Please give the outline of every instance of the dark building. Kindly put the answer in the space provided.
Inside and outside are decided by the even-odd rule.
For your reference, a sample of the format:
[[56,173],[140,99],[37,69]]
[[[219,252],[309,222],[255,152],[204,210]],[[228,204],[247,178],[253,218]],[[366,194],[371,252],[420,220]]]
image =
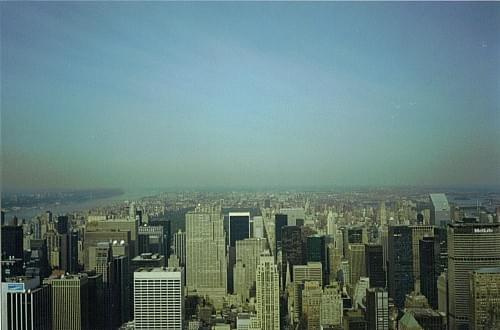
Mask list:
[[438,275],[442,273],[445,269],[448,269],[448,249],[447,232],[447,228],[437,227],[435,228],[434,229],[434,236],[438,245],[439,245],[439,260]]
[[0,224],[3,226],[5,223],[5,212],[3,211],[1,211],[1,222]]
[[98,274],[94,271],[87,271],[88,279],[88,299],[90,303],[88,304],[89,322],[89,326],[90,330],[99,330],[104,328],[105,321],[104,312],[104,292],[103,287],[102,274]]
[[112,261],[112,272],[110,277],[110,281],[113,286],[113,289],[115,293],[117,308],[117,324],[120,325],[124,323],[129,320],[131,306],[129,306],[130,285],[129,262],[127,257],[123,256],[114,257]]
[[229,247],[236,247],[236,241],[245,239],[250,237],[250,212],[244,213],[239,213],[241,212],[235,213],[231,212],[228,219],[229,229]]
[[359,243],[363,243],[363,229],[361,228],[351,228],[347,229],[347,242],[348,244]]
[[[288,264],[291,272],[293,272],[293,266],[298,265],[305,264],[306,259],[305,252],[305,248],[303,242],[302,235],[302,231],[300,227],[296,226],[283,226],[282,229],[282,235],[283,239],[281,244],[282,256],[282,277],[283,283],[285,286],[286,273]],[[291,277],[293,279],[293,273],[290,273]]]
[[327,280],[329,278],[328,273],[329,268],[328,266],[327,251],[327,247],[326,240],[325,236],[315,235],[313,236],[308,236],[306,242],[307,262],[321,262],[323,271],[323,283],[328,283]]
[[437,280],[440,274],[439,269],[440,268],[439,261],[439,242],[433,237],[425,237],[419,241],[420,269],[420,285],[421,293],[427,298],[430,305],[433,309],[437,309],[438,303]]
[[20,226],[1,226],[1,240],[2,256],[2,260],[13,258],[23,259],[24,254],[23,247],[23,228]]
[[171,253],[170,248],[172,240],[171,235],[171,222],[170,220],[161,218],[162,219],[156,219],[150,220],[149,225],[152,226],[162,226],[163,228],[163,250],[160,254],[165,256],[165,266],[168,259]]
[[39,276],[42,278],[49,277],[51,270],[49,264],[47,247],[46,240],[42,239],[31,239],[30,242],[30,250],[27,254],[28,258],[25,259],[26,273],[30,269],[35,272],[30,275],[34,276]]
[[399,308],[404,307],[405,295],[411,293],[414,289],[413,257],[412,244],[412,229],[407,226],[390,226],[388,236],[388,252],[387,261],[388,277],[387,282],[389,297],[393,298],[395,305]]
[[57,232],[62,235],[65,234],[67,234],[69,230],[69,220],[68,216],[58,216],[57,221]]
[[384,270],[383,263],[383,250],[382,245],[376,244],[365,244],[365,256],[366,274],[370,279],[370,287],[377,287],[386,288],[386,274]]
[[444,317],[442,315],[430,308],[408,308],[406,311],[411,314],[422,328],[426,330],[445,330],[446,328]]
[[288,220],[288,216],[285,214],[275,214],[275,231],[276,251],[280,246],[281,248],[282,238],[282,228],[286,226],[287,226]]
[[389,329],[389,315],[388,298],[388,294],[386,290],[379,287],[377,288],[371,288],[367,289],[366,294],[366,313],[367,329]]
[[79,269],[78,260],[78,245],[79,235],[78,231],[72,231],[67,234],[61,235],[60,240],[60,268],[66,272],[72,274],[77,273]]

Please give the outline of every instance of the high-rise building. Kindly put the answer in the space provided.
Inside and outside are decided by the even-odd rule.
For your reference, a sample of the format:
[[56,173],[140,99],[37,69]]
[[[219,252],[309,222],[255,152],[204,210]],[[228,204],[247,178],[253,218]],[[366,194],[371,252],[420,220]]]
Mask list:
[[227,268],[225,238],[223,222],[220,207],[213,207],[203,208],[199,207],[193,212],[186,213],[186,235],[187,253],[186,257],[187,285],[189,291],[196,291],[201,295],[206,295],[224,297],[227,291]]
[[[136,257],[139,253],[138,238],[138,223],[135,218],[131,218],[123,219],[115,218],[111,219],[101,218],[94,219],[89,217],[87,223],[86,229],[86,233],[91,232],[99,231],[113,233],[116,235],[120,232],[130,232],[130,241],[125,241],[129,244],[130,250],[130,258]],[[120,240],[124,239],[122,235],[120,238],[115,238],[108,234],[110,239],[116,239]],[[91,245],[95,245],[95,242],[92,242]]]
[[[244,300],[249,298],[255,296],[255,283],[256,269],[259,262],[260,256],[266,248],[266,240],[259,238],[251,238],[236,242],[236,256],[237,264],[240,260],[240,270],[243,270],[242,279],[241,277],[242,283],[238,283],[238,292],[235,286],[235,292],[241,295]],[[235,275],[235,283],[238,280]]]
[[60,235],[67,234],[69,231],[70,225],[69,221],[69,217],[66,215],[62,216],[58,216],[57,218],[57,222],[56,227],[57,231]]
[[23,251],[23,226],[1,226],[1,246],[2,260],[10,258],[16,258],[23,259],[24,252]]
[[438,302],[437,281],[440,274],[439,260],[439,244],[434,237],[424,237],[420,242],[419,246],[420,264],[420,289],[422,294],[428,299],[430,306],[434,309],[438,309]]
[[370,278],[370,286],[375,287],[386,288],[386,274],[384,270],[383,261],[383,250],[382,245],[376,244],[365,244],[365,256],[366,276]]
[[389,317],[388,298],[388,294],[386,290],[382,288],[378,287],[376,288],[371,288],[367,289],[366,294],[366,317],[367,321],[368,329],[377,330],[389,330]]
[[360,243],[352,243],[348,244],[347,256],[349,261],[350,269],[350,282],[353,286],[356,284],[360,277],[365,276],[366,272],[365,261],[365,245]]
[[324,328],[339,326],[342,324],[343,307],[343,303],[341,295],[339,286],[337,282],[331,282],[333,283],[324,287],[321,299],[320,316],[320,326]]
[[470,321],[469,316],[471,308],[470,301],[470,273],[480,268],[497,267],[500,263],[500,224],[458,223],[448,225],[448,275],[449,309],[449,325],[451,329],[467,329],[470,325]]
[[448,289],[447,274],[448,273],[444,272],[439,275],[437,282],[438,300],[438,312],[445,316],[448,315]]
[[138,227],[138,239],[139,253],[157,253],[165,255],[168,259],[167,250],[169,250],[166,246],[168,243],[164,236],[164,227],[160,225],[156,226],[152,225],[144,225]]
[[229,247],[236,247],[236,241],[245,239],[250,237],[250,212],[230,212],[228,220],[229,230]]
[[301,228],[297,226],[284,226],[282,228],[280,237],[283,238],[281,243],[282,259],[282,271],[281,269],[282,282],[286,285],[286,278],[287,266],[292,272],[290,275],[293,277],[293,266],[305,264],[306,257],[305,254],[305,246],[304,246]]
[[426,225],[415,225],[410,227],[412,231],[412,241],[413,263],[413,272],[415,281],[420,281],[420,263],[419,246],[419,242],[425,237],[434,237],[434,227]]
[[445,194],[441,193],[437,193],[433,194],[430,194],[431,207],[430,214],[430,225],[440,226],[441,227],[445,227],[449,223],[451,219],[450,208],[448,201]]
[[276,250],[278,250],[278,248],[282,246],[282,236],[283,238],[282,232],[282,228],[288,225],[288,216],[285,214],[278,213],[280,214],[275,214],[275,236]]
[[52,330],[83,330],[88,328],[89,322],[89,317],[88,310],[89,306],[88,293],[88,274],[74,274],[72,275],[63,275],[60,277],[52,277],[44,280],[44,283],[50,285],[51,289],[52,309]]
[[276,330],[280,329],[280,295],[279,297],[280,288],[279,273],[273,257],[268,254],[261,255],[259,264],[256,271],[256,308],[257,316],[261,330]]
[[254,216],[253,219],[252,223],[253,223],[252,237],[255,238],[264,238],[264,231],[265,233],[264,226],[264,221],[262,216]]
[[319,262],[308,262],[307,265],[293,265],[293,282],[299,282],[314,281],[318,282],[320,286],[323,286],[323,279],[322,264]]
[[79,235],[78,231],[74,230],[66,234],[61,235],[60,240],[60,268],[68,273],[76,273],[79,267],[78,260],[78,247]]
[[186,233],[182,231],[179,228],[179,231],[175,233],[173,238],[174,248],[174,252],[176,256],[177,256],[179,260],[179,263],[183,268],[186,264]]
[[287,223],[284,225],[293,226],[300,226],[304,224],[305,220],[305,212],[304,208],[281,208],[279,213],[286,215],[287,217]]
[[323,283],[327,283],[329,278],[329,271],[327,253],[326,239],[325,236],[316,235],[307,237],[306,249],[307,253],[307,262],[321,262],[323,270]]
[[477,330],[500,329],[500,267],[496,267],[494,268],[481,268],[472,272],[470,280],[470,320],[471,328]]
[[182,268],[164,268],[141,268],[134,272],[134,309],[135,329],[183,329],[184,319],[184,285],[183,281]]
[[388,243],[388,276],[387,281],[389,297],[393,298],[395,304],[398,308],[402,308],[404,305],[405,295],[413,291],[415,282],[413,272],[412,230],[409,226],[389,226]]
[[52,330],[52,319],[50,287],[47,285],[40,285],[40,281],[39,277],[30,278],[24,277],[7,278],[7,282],[2,282],[1,299],[1,329],[22,330]]
[[302,314],[303,320],[306,326],[305,329],[312,330],[316,329],[320,329],[320,317],[321,311],[322,293],[322,289],[320,285],[317,281],[305,281],[304,284],[304,288],[302,291]]

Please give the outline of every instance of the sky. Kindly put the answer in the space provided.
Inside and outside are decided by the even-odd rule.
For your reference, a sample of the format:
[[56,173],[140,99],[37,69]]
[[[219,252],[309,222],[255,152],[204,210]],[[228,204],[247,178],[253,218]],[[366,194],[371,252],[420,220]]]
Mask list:
[[456,3],[276,2],[270,3],[140,2],[1,2],[1,169],[3,190],[64,189],[115,187],[130,189],[156,187],[259,187],[376,185],[500,185],[500,3]]

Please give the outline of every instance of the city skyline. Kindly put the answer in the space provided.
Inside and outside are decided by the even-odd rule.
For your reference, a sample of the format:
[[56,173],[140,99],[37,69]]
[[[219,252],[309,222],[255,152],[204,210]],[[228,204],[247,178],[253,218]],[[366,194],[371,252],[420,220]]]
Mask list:
[[384,185],[500,185],[499,79],[500,73],[500,5],[495,3],[131,3],[1,3],[2,190],[101,188],[194,187]]

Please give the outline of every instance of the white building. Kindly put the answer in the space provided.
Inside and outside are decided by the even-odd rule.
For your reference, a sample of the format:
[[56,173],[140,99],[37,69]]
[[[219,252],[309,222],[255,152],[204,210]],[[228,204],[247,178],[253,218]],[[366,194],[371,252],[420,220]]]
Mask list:
[[280,315],[279,292],[280,286],[279,273],[273,257],[268,254],[262,254],[256,273],[256,308],[259,325],[261,330],[276,330],[280,329]]
[[141,268],[134,272],[134,307],[135,329],[150,329],[154,328],[173,329],[183,329],[184,311],[184,288],[182,268],[167,268]]

